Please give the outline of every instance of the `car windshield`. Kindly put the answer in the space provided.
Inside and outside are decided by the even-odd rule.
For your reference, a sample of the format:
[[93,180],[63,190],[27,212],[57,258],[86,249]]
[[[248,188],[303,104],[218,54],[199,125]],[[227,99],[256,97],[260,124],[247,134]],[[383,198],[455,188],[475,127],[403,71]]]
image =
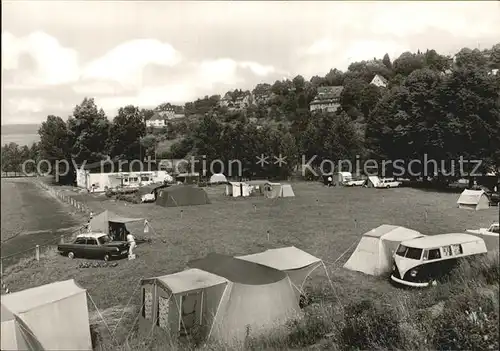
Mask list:
[[108,236],[101,236],[103,237],[99,237],[98,240],[101,245],[104,244],[105,244],[112,241],[110,237]]
[[421,258],[422,254],[422,249],[407,247],[403,245],[399,245],[396,251],[396,255],[407,258],[419,260]]

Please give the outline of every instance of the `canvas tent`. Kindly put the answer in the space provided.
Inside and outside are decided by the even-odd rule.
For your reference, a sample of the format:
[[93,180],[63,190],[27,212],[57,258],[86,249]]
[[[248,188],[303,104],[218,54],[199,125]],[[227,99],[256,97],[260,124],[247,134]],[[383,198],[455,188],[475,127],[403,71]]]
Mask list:
[[173,207],[184,206],[199,205],[210,204],[210,199],[209,201],[208,195],[203,189],[194,186],[186,185],[176,185],[168,188],[162,189],[158,192],[158,195],[156,200],[156,204],[166,207]]
[[170,275],[142,281],[144,312],[140,319],[140,327],[143,332],[149,333],[153,327],[159,327],[172,336],[187,334],[197,325],[201,325],[206,331],[205,336],[225,343],[242,342],[247,335],[254,336],[263,334],[280,325],[300,311],[290,280],[285,273],[272,268],[220,254],[210,254],[204,258],[190,262],[188,270]]
[[465,189],[461,194],[457,202],[459,208],[466,209],[476,210],[487,209],[489,208],[489,200],[486,194],[483,190],[473,190]]
[[209,182],[211,184],[227,183],[227,179],[224,174],[218,173],[220,174],[214,174],[210,177]]
[[384,224],[364,234],[361,239],[355,250],[348,260],[344,265],[344,268],[355,271],[364,272],[362,273],[377,276],[391,271],[392,256],[397,247],[402,241],[424,236],[420,232],[399,226],[389,225]]
[[58,282],[1,296],[1,318],[2,322],[1,329],[1,350],[92,350],[88,311],[87,306],[86,290],[79,287],[73,279],[65,281]]
[[366,185],[364,186],[371,188],[376,187],[377,184],[380,183],[380,178],[377,176],[368,176],[368,179],[366,181]]
[[265,191],[264,190],[266,184],[270,182],[267,180],[251,180],[253,181],[249,181],[245,182],[251,187],[251,195],[264,195]]
[[159,190],[163,188],[165,188],[169,186],[165,184],[150,184],[152,185],[141,186],[138,190],[138,194],[141,198],[142,203],[143,202],[150,202],[155,201]]
[[297,299],[300,300],[300,294],[304,294],[304,284],[313,271],[320,267],[323,267],[328,276],[326,269],[322,260],[308,253],[293,246],[287,247],[267,250],[263,252],[237,257],[239,259],[263,265],[286,273],[290,279],[295,289]]
[[100,232],[108,234],[114,238],[114,240],[120,240],[125,241],[127,235],[129,231],[126,227],[126,224],[136,222],[144,222],[144,218],[132,218],[122,217],[110,211],[106,210],[98,215],[91,219],[90,224],[90,228],[92,232]]
[[290,184],[271,183],[267,183],[264,187],[264,194],[267,198],[288,197],[294,197],[295,195],[292,188]]
[[351,172],[339,172],[335,175],[337,175],[337,181],[340,183],[344,183],[348,181],[352,180],[353,177],[352,176]]
[[250,196],[252,188],[247,184],[242,182],[229,182],[226,186],[226,190],[225,194],[228,196],[237,197],[241,196],[245,197]]

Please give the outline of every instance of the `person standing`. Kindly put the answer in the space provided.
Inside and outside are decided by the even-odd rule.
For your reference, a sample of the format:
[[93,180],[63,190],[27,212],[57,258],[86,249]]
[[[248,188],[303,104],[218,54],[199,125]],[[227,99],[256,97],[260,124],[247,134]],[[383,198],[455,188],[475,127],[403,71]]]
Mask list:
[[330,175],[328,178],[328,185],[330,188],[333,184],[333,179]]
[[135,258],[135,256],[133,253],[133,251],[136,246],[136,244],[134,236],[129,232],[126,237],[129,247],[129,249],[128,258],[131,259]]

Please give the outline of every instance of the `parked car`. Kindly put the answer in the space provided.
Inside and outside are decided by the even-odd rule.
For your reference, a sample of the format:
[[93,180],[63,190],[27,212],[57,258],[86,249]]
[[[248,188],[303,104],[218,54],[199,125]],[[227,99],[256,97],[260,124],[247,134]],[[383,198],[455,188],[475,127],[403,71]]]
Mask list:
[[58,245],[58,250],[61,254],[66,255],[71,259],[76,257],[87,258],[99,258],[107,261],[114,258],[127,257],[129,246],[127,242],[119,241],[113,241],[106,233],[85,233],[77,236],[74,242],[66,244],[66,243]]
[[415,287],[426,287],[430,285],[434,285],[440,280],[450,274],[459,261],[472,256],[487,254],[487,249],[484,240],[476,236],[468,234],[453,233],[449,234],[445,234],[426,236],[401,242],[393,256],[393,264],[391,278],[393,282],[406,286]]
[[363,180],[355,180],[351,179],[343,183],[344,186],[363,186],[365,184],[366,180],[362,179]]
[[379,182],[376,184],[375,185],[376,188],[392,188],[399,187],[401,184],[401,182],[397,181],[392,178],[381,178]]
[[471,229],[466,230],[467,233],[474,234],[500,234],[500,227],[499,223],[494,223],[488,228],[482,228],[475,230],[469,230]]

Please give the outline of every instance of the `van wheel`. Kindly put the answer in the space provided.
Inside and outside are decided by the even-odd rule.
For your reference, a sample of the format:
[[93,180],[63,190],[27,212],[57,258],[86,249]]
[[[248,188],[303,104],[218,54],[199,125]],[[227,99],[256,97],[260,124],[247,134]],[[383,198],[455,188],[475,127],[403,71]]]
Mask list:
[[75,256],[76,255],[72,252],[70,252],[67,254],[68,258],[73,259]]
[[387,185],[386,188],[389,189],[390,187],[391,186]]
[[110,255],[109,254],[105,254],[104,257],[104,261],[108,262],[110,259]]

